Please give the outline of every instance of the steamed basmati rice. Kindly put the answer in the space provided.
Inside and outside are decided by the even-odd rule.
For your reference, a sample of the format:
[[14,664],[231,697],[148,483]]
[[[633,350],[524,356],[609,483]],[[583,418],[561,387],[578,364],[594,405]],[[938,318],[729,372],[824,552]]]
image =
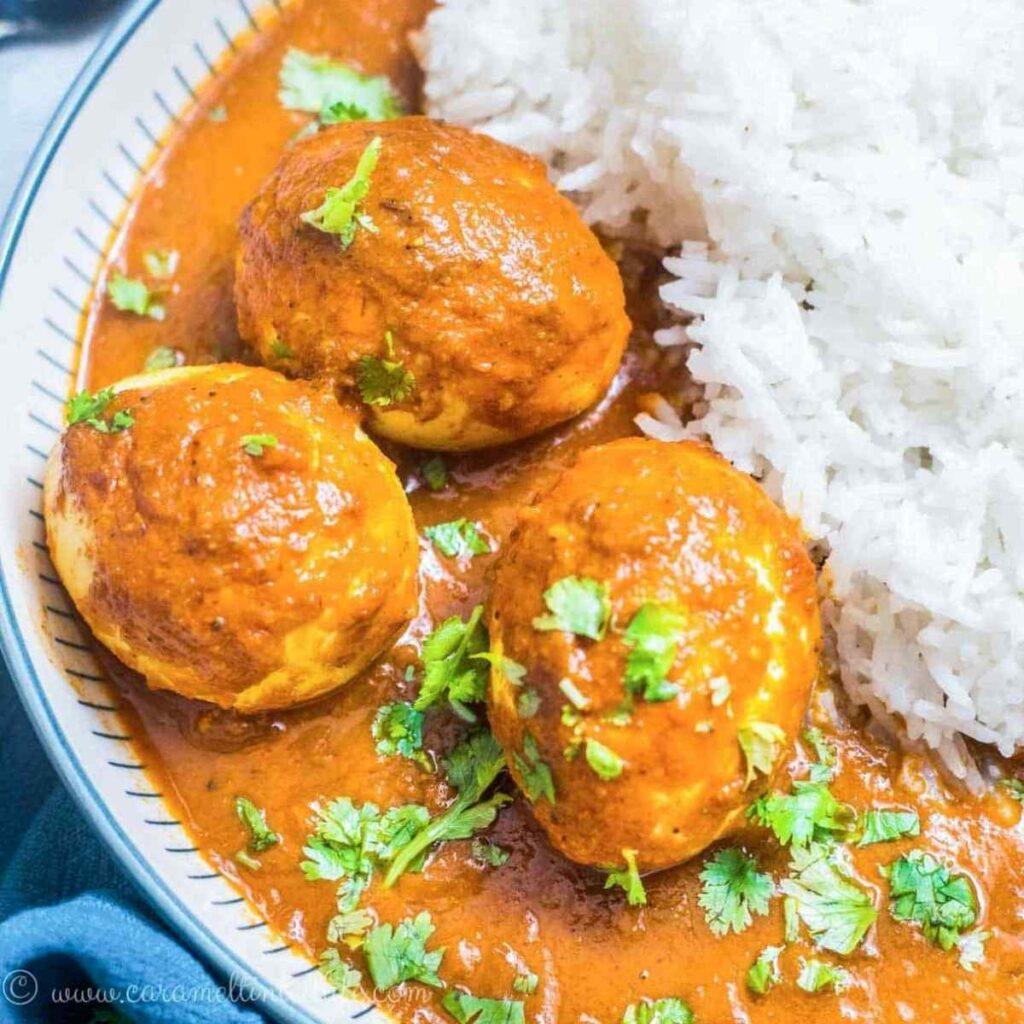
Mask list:
[[826,605],[848,691],[882,718],[901,715],[910,738],[927,741],[958,775],[978,780],[962,736],[992,743],[1008,754],[1024,741],[1024,294],[1024,4],[1013,0],[448,0],[432,14],[421,41],[431,113],[480,128],[544,157],[560,188],[574,193],[588,221],[627,231],[645,210],[647,236],[673,250],[664,301],[698,318],[690,328],[661,332],[663,345],[694,340],[689,369],[705,385],[706,413],[685,428],[668,408],[641,425],[657,437],[704,434],[739,467],[757,473],[814,538],[826,542],[833,601]]

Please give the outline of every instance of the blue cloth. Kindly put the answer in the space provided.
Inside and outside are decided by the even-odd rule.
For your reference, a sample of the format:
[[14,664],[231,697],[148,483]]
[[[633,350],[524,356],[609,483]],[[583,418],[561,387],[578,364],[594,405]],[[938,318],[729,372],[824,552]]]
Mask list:
[[[262,1015],[223,994],[224,982],[173,937],[137,893],[82,816],[51,767],[14,692],[5,666],[0,662],[0,981],[0,1023],[122,1021],[197,1024],[260,1024]],[[53,991],[75,990],[84,999],[89,989],[118,992],[122,1001],[114,1007],[93,1000],[87,1004],[53,1002]],[[36,985],[36,995],[18,1006]]]

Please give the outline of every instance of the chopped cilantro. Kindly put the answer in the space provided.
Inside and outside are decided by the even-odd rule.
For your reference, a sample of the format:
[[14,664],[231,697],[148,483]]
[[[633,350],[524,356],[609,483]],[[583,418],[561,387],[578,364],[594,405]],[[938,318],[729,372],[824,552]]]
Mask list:
[[361,973],[341,959],[339,952],[333,948],[329,948],[321,952],[318,961],[319,969],[330,985],[340,994],[347,997],[358,995],[362,979]]
[[625,686],[629,694],[641,696],[650,703],[670,700],[679,693],[679,686],[668,682],[666,678],[676,658],[679,637],[685,621],[678,609],[671,605],[662,603],[646,603],[633,617],[624,634],[624,641],[631,649],[627,657],[625,673]]
[[522,1001],[503,999],[502,1000],[478,998],[467,993],[453,990],[446,994],[442,1002],[444,1009],[460,1024],[524,1024],[525,1020],[524,1010]]
[[249,434],[241,436],[240,443],[244,451],[249,455],[255,457],[261,457],[264,453],[265,449],[277,447],[279,442],[275,435],[267,433],[260,434]]
[[537,974],[527,971],[527,972],[518,974],[513,982],[513,991],[522,994],[532,994],[536,991],[539,980]]
[[432,492],[439,492],[447,486],[449,478],[448,467],[442,455],[434,455],[423,462],[419,470],[420,475],[423,481]]
[[489,544],[480,534],[476,524],[464,518],[427,527],[423,531],[428,540],[446,556],[450,558],[458,558],[488,553],[491,549]]
[[590,578],[570,576],[557,581],[543,593],[543,600],[550,614],[535,617],[533,621],[534,628],[541,631],[564,631],[599,641],[604,637],[611,610],[607,585]]
[[129,410],[118,410],[108,419],[102,418],[114,397],[114,389],[109,387],[91,394],[81,391],[69,399],[66,405],[66,413],[68,426],[84,423],[101,433],[109,434],[118,433],[127,429],[134,424],[134,418]]
[[415,377],[406,369],[403,363],[367,355],[360,358],[356,366],[356,382],[362,401],[371,406],[386,407],[406,400],[414,392],[416,384]]
[[559,689],[570,703],[579,711],[583,711],[587,709],[591,703],[589,698],[585,696],[572,680],[564,677],[559,683]]
[[556,801],[554,782],[550,768],[541,758],[536,741],[530,732],[526,732],[524,738],[524,748],[522,756],[518,753],[513,754],[515,765],[522,778],[522,789],[532,804],[544,796],[553,805]]
[[399,756],[415,761],[428,771],[432,771],[432,764],[428,756],[422,749],[423,712],[416,709],[409,702],[397,702],[381,706],[375,715],[371,727],[376,752],[383,756]]
[[423,911],[414,918],[406,918],[394,929],[389,923],[375,927],[367,936],[363,947],[369,971],[376,988],[386,991],[405,981],[416,981],[435,988],[444,987],[437,973],[445,951],[443,948],[428,952],[425,946],[435,930],[429,912]]
[[482,621],[483,607],[478,605],[465,622],[457,615],[447,619],[423,642],[422,657],[425,671],[422,686],[414,704],[414,709],[423,711],[447,697],[454,711],[466,721],[476,722],[476,715],[467,705],[483,701],[486,695],[488,673],[484,663],[477,656],[487,651],[488,639]]
[[959,951],[959,964],[966,971],[970,973],[985,959],[985,944],[992,936],[992,932],[985,930],[976,930],[965,934],[961,935],[957,943]]
[[503,655],[499,655],[487,651],[473,655],[474,658],[485,661],[501,674],[514,686],[520,686],[527,672],[526,667],[514,660]]
[[541,701],[539,693],[535,689],[527,688],[522,690],[517,699],[516,703],[517,715],[523,719],[528,719],[534,717],[539,710]]
[[766,914],[774,887],[770,876],[757,870],[757,860],[737,848],[726,848],[721,850],[706,863],[700,874],[702,890],[697,902],[705,911],[705,918],[713,934],[720,937],[731,930],[738,934],[751,925],[754,914]]
[[611,781],[619,777],[623,772],[626,762],[607,746],[592,738],[587,738],[585,742],[585,760],[589,767],[604,781]]
[[616,869],[609,872],[604,888],[620,887],[626,893],[627,903],[631,906],[646,905],[647,901],[646,892],[638,869],[637,850],[623,849],[623,855],[626,865],[625,869]]
[[783,903],[784,941],[788,944],[796,942],[799,937],[799,929],[800,921],[797,900],[791,896],[784,896]]
[[510,855],[508,851],[496,843],[478,837],[473,840],[471,850],[474,858],[484,864],[493,867],[502,867],[508,860]]
[[228,112],[226,106],[222,104],[215,107],[210,110],[207,116],[208,120],[215,123],[222,123],[228,121]]
[[854,811],[836,800],[824,782],[796,781],[791,794],[772,793],[763,795],[748,809],[747,817],[770,829],[782,845],[805,846],[812,842],[825,842],[834,835],[844,835],[851,826]]
[[621,1024],[694,1024],[695,1018],[692,1012],[683,1000],[676,998],[664,998],[651,1001],[646,999],[627,1007],[623,1015]]
[[469,838],[492,824],[499,809],[511,799],[507,794],[499,793],[486,800],[481,799],[505,766],[505,758],[500,746],[488,730],[478,730],[460,745],[443,761],[449,783],[458,791],[458,796],[446,810],[429,821],[402,846],[395,850],[383,884],[393,886],[398,878],[420,860],[435,843]]
[[852,953],[878,916],[870,895],[854,883],[847,865],[840,861],[838,851],[826,844],[812,844],[806,848],[793,848],[792,875],[781,883],[781,892],[794,899],[796,912],[819,947],[844,955]]
[[130,312],[140,316],[147,316],[153,319],[162,320],[165,314],[165,307],[156,300],[155,296],[143,281],[126,277],[120,271],[115,269],[107,286],[107,292],[113,304],[118,311]]
[[892,841],[905,837],[915,837],[920,835],[920,820],[916,811],[909,811],[882,809],[872,809],[864,812],[859,822],[861,833],[857,846],[863,847],[877,843]]
[[845,990],[850,983],[851,977],[848,971],[837,965],[832,965],[813,958],[801,961],[801,970],[796,983],[802,990],[811,993],[818,993],[828,991],[839,993]]
[[177,267],[179,256],[177,251],[169,249],[156,249],[146,251],[143,255],[142,259],[147,272],[152,277],[158,279],[169,279],[173,276]]
[[337,235],[343,248],[347,248],[353,243],[358,227],[375,234],[378,230],[369,216],[360,211],[360,205],[369,192],[372,175],[377,165],[383,140],[377,135],[366,147],[358,162],[354,174],[343,186],[327,188],[322,205],[299,216],[302,221],[322,232]]
[[1004,778],[997,783],[999,787],[1005,789],[1010,797],[1018,802],[1024,804],[1024,781],[1016,778]]
[[250,851],[258,853],[266,851],[280,842],[280,837],[272,830],[267,825],[264,811],[259,808],[250,800],[242,795],[235,798],[235,813],[249,834],[247,845]]
[[144,363],[144,371],[153,371],[171,368],[184,363],[184,355],[178,350],[165,346],[160,346],[151,350]]
[[250,854],[247,850],[243,848],[236,852],[234,856],[235,861],[242,866],[254,871],[260,870],[262,866],[261,862]]
[[777,983],[781,980],[781,974],[779,966],[779,957],[784,947],[774,946],[769,946],[762,950],[747,972],[745,980],[748,990],[757,995],[764,995]]
[[830,782],[835,773],[836,761],[836,753],[834,747],[826,741],[822,732],[816,727],[808,727],[803,730],[802,737],[805,743],[813,749],[818,760],[810,765],[810,778],[812,782]]
[[295,354],[291,347],[277,337],[274,337],[270,344],[271,353],[276,359],[283,360],[287,360],[295,358]]
[[961,933],[974,926],[977,914],[977,902],[971,881],[963,874],[953,874],[928,853],[916,850],[881,869],[890,886],[890,912],[896,921],[920,923],[927,939],[947,952],[956,945]]
[[364,935],[375,923],[374,915],[370,911],[362,909],[336,914],[328,924],[327,937],[330,942],[346,942],[353,946],[360,944]]
[[[283,107],[318,114],[323,124],[336,123],[340,120],[367,120],[380,121],[393,119],[401,115],[402,107],[387,78],[380,76],[364,76],[345,64],[323,55],[311,55],[293,47],[286,54],[279,73],[279,99]],[[343,116],[346,110],[351,116]]]
[[778,725],[754,721],[738,729],[737,738],[746,760],[746,786],[749,787],[755,780],[758,773],[767,776],[771,774],[781,754],[786,737],[784,732]]

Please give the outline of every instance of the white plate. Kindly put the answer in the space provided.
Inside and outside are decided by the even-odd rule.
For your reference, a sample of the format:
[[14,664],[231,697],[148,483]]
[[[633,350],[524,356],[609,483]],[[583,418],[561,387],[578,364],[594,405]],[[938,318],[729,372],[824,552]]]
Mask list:
[[31,160],[0,232],[0,342],[4,359],[0,396],[6,427],[0,434],[0,635],[17,690],[57,771],[105,842],[171,925],[235,983],[269,995],[254,1007],[286,1021],[387,1021],[373,1006],[340,999],[309,961],[291,950],[215,868],[202,858],[156,792],[117,710],[117,697],[104,681],[46,554],[40,504],[43,461],[56,436],[78,361],[78,326],[104,248],[157,144],[237,34],[247,28],[262,30],[277,16],[273,7],[256,11],[249,0],[135,0],[73,83]]

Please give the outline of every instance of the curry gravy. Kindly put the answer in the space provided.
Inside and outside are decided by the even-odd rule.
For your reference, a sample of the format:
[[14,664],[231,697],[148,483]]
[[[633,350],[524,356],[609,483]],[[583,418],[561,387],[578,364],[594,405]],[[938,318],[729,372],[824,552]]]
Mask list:
[[[782,953],[783,981],[762,998],[750,996],[743,981],[747,969],[764,946],[783,944],[781,899],[741,935],[713,938],[697,902],[703,858],[646,879],[648,906],[629,908],[619,890],[604,892],[602,874],[575,866],[552,851],[521,795],[502,811],[489,836],[512,853],[504,867],[485,867],[471,858],[468,840],[440,847],[422,874],[405,874],[391,891],[376,882],[361,901],[386,923],[429,909],[437,929],[429,947],[446,947],[440,977],[481,997],[509,998],[518,969],[538,974],[538,990],[525,998],[527,1021],[618,1023],[626,1006],[642,997],[681,997],[702,1022],[897,1022],[994,1024],[1024,1020],[1024,841],[1018,805],[999,792],[980,801],[950,788],[917,756],[899,754],[844,719],[828,684],[821,684],[812,715],[839,752],[834,795],[856,807],[915,807],[921,815],[921,838],[851,850],[861,882],[877,898],[879,921],[853,955],[841,959],[815,949],[805,936]],[[436,622],[485,600],[494,553],[460,563],[422,545],[420,614],[401,641],[372,671],[325,700],[294,711],[247,719],[149,691],[120,666],[110,666],[149,749],[146,758],[201,851],[244,892],[286,940],[314,956],[326,947],[326,925],[335,912],[334,883],[306,881],[299,868],[313,801],[345,796],[385,807],[414,801],[439,810],[451,797],[442,779],[401,758],[381,759],[374,751],[370,722],[381,703],[416,695],[405,668],[418,665],[418,645]],[[405,35],[426,15],[428,0],[307,0],[294,5],[268,31],[240,41],[241,53],[203,90],[199,105],[173,130],[114,240],[110,261],[136,274],[147,249],[171,248],[181,255],[163,322],[118,312],[100,297],[84,326],[83,386],[97,388],[139,371],[154,346],[176,347],[192,363],[241,357],[231,293],[238,217],[289,141],[309,119],[278,104],[277,73],[288,45],[350,61],[369,73],[388,73],[414,105],[419,77]],[[383,446],[397,464],[420,527],[463,516],[479,522],[496,551],[507,538],[521,507],[584,447],[637,433],[633,420],[655,391],[686,399],[689,388],[678,350],[661,353],[651,344],[657,262],[627,255],[622,265],[637,329],[613,388],[599,406],[573,423],[515,447],[447,458],[454,482],[433,494],[417,475],[424,454]],[[887,888],[877,869],[912,849],[926,850],[973,880],[979,897],[978,926],[992,932],[984,961],[971,973],[924,939],[918,927],[893,921],[886,908]],[[282,842],[260,856],[261,870],[241,868],[232,857],[246,839],[233,808],[236,795],[246,795],[262,807]],[[380,1003],[401,1022],[450,1021],[435,990],[408,983],[384,995]],[[854,982],[842,995],[804,993],[794,984],[802,958],[816,955],[849,968]],[[788,854],[759,828],[733,838],[778,879],[787,871]],[[441,753],[457,741],[464,727],[445,711],[428,713],[425,747]],[[796,755],[790,772],[800,778],[808,766]],[[362,955],[343,950],[362,969]]]

